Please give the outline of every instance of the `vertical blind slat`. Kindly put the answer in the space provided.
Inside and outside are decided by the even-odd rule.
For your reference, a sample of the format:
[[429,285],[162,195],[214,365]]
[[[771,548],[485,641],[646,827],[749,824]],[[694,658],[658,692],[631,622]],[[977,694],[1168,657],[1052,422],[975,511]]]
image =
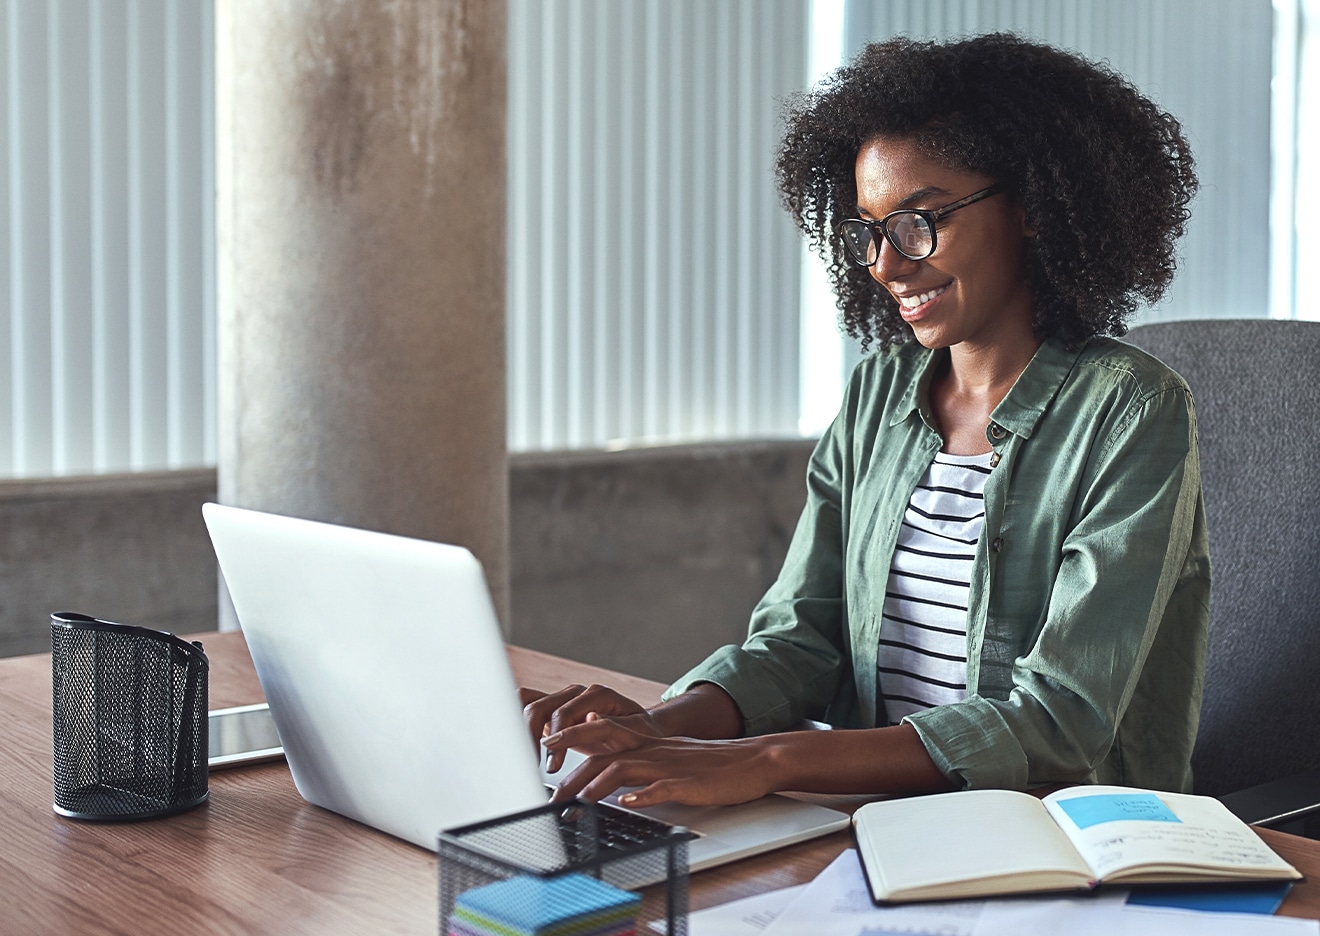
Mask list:
[[[716,115],[716,156],[711,178],[719,216],[730,221],[726,231],[732,227],[741,233],[747,221],[744,211],[736,197],[736,155],[733,149],[735,108],[732,101],[735,88],[733,47],[735,42],[734,4],[720,2],[716,35],[719,40],[714,56],[716,78],[712,90]],[[718,283],[709,316],[713,322],[714,404],[712,414],[716,435],[731,436],[736,428],[732,420],[735,397],[733,383],[736,367],[734,362],[729,310],[733,308],[737,295],[736,283],[746,273],[733,262],[713,263]],[[741,238],[729,238],[722,246],[726,256]]]
[[615,432],[614,382],[617,378],[618,345],[611,300],[612,273],[619,265],[618,242],[614,232],[627,216],[618,198],[618,161],[610,142],[616,131],[620,101],[617,83],[608,79],[616,70],[619,55],[616,20],[605,15],[607,5],[615,0],[592,0],[588,13],[592,29],[591,42],[604,52],[592,60],[588,87],[592,89],[592,156],[595,166],[595,191],[600,194],[592,200],[591,222],[596,234],[591,272],[590,325],[592,348],[592,379],[590,399],[590,418],[584,425],[584,438],[612,438]]
[[[14,0],[0,4],[0,48],[4,54],[4,61],[0,71],[0,186],[0,218],[5,219],[0,226],[0,301],[13,308],[14,289],[13,274],[14,243],[12,191],[16,185],[13,161],[14,129],[17,95],[13,79],[16,68],[14,20]],[[0,474],[14,464],[14,439],[13,428],[14,406],[12,394],[6,392],[13,382],[12,353],[12,312],[0,321],[0,391],[6,398],[0,405]]]
[[198,194],[201,206],[201,258],[200,297],[192,297],[202,308],[200,377],[202,385],[202,410],[197,431],[201,438],[201,464],[214,465],[218,461],[217,419],[218,371],[217,367],[216,244],[216,208],[213,182],[216,170],[216,147],[214,143],[214,129],[217,124],[214,85],[216,58],[214,36],[214,3],[202,3],[201,8],[200,31],[193,39],[194,59],[201,63],[200,80],[195,84],[201,116],[201,157],[199,161],[202,181]]
[[[587,256],[593,252],[592,232],[583,221],[586,215],[584,180],[594,176],[594,161],[584,138],[590,133],[586,119],[587,86],[583,57],[585,24],[584,10],[585,0],[572,0],[567,9],[568,46],[566,94],[567,165],[582,165],[584,171],[569,174],[566,197],[566,224],[569,240],[576,241]],[[586,306],[584,287],[586,272],[582,264],[573,264],[566,269],[565,298],[565,347],[561,362],[564,386],[564,423],[562,429],[570,445],[584,436],[585,400],[589,379],[585,364],[590,358],[590,351],[584,345],[586,335],[583,323]]]
[[134,289],[131,309],[133,361],[132,372],[133,401],[132,452],[134,468],[140,470],[167,465],[168,439],[168,262],[167,133],[164,0],[135,0],[130,17],[131,40],[137,54],[129,53],[133,105],[130,109],[133,214],[131,274]]
[[89,55],[90,36],[86,5],[76,0],[61,0],[50,5],[51,21],[49,61],[51,97],[49,142],[51,190],[51,272],[52,464],[92,464],[92,401],[89,382],[91,366],[91,243],[89,222],[91,203],[90,176],[84,155],[89,149],[90,90]]
[[662,72],[660,22],[662,13],[671,13],[670,8],[652,3],[646,5],[642,28],[643,70],[642,74],[643,94],[640,176],[643,181],[643,265],[641,311],[642,327],[638,336],[637,354],[641,376],[636,389],[638,396],[638,434],[648,438],[658,436],[656,388],[657,361],[660,351],[657,340],[658,306],[661,300],[658,267],[662,259],[659,248],[660,234],[664,226],[661,221],[659,164],[661,92]]
[[96,413],[95,470],[102,471],[125,470],[131,463],[130,334],[126,319],[130,301],[129,240],[130,228],[128,106],[129,43],[127,19],[120,10],[109,10],[99,2],[92,7],[97,23],[94,31],[92,176],[94,192],[93,264],[94,270],[93,326],[94,340],[93,384]]
[[[529,398],[528,376],[530,343],[527,311],[530,307],[532,273],[537,257],[533,252],[537,242],[532,235],[532,220],[536,214],[529,203],[529,173],[509,173],[507,182],[506,233],[506,263],[518,262],[524,271],[523,277],[509,279],[507,284],[508,326],[508,391],[511,399]],[[517,80],[538,69],[533,59],[537,50],[532,40],[538,6],[531,5],[518,16],[510,16],[508,26],[509,92],[508,111],[525,115],[522,120],[510,121],[508,133],[509,154],[528,151],[531,144],[533,122],[540,110],[531,107],[532,102],[527,80]],[[529,406],[508,409],[509,435],[519,438],[534,437],[530,422],[535,414]]]
[[[690,377],[691,418],[689,424],[694,435],[709,435],[713,429],[710,419],[712,374],[711,369],[712,355],[710,316],[699,314],[699,310],[713,307],[714,274],[709,264],[695,262],[697,258],[709,256],[720,236],[712,227],[719,214],[713,209],[710,191],[698,186],[687,186],[687,200],[681,209],[692,221],[692,236],[689,243],[691,275],[684,301],[690,306],[691,338],[687,355]],[[684,99],[684,107],[692,119],[688,143],[691,177],[699,179],[711,179],[711,141],[715,128],[714,111],[705,101],[712,84],[712,55],[715,33],[712,5],[698,1],[693,4],[692,30],[700,39],[699,53],[693,55],[690,63],[691,77]]]
[[46,63],[49,51],[49,8],[44,4],[15,3],[12,23],[18,38],[11,53],[17,65],[11,90],[16,185],[11,189],[13,278],[11,295],[14,428],[14,466],[20,473],[45,474],[52,470],[51,395],[50,241],[51,235],[48,135],[49,83]]

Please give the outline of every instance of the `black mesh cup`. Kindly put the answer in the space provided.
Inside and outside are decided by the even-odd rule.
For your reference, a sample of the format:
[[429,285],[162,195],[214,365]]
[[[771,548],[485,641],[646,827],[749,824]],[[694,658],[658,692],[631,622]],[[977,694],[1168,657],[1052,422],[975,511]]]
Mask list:
[[107,622],[69,611],[51,615],[52,651],[54,812],[75,819],[119,821],[157,818],[185,811],[208,798],[208,660],[199,642],[190,643],[166,632]]

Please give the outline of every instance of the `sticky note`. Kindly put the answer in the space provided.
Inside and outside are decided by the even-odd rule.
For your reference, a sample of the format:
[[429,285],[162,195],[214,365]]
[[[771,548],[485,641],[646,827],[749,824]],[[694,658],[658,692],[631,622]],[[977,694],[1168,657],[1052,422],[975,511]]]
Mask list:
[[1274,914],[1292,886],[1292,882],[1268,883],[1228,884],[1221,883],[1182,888],[1156,887],[1133,890],[1126,901],[1126,905],[1161,907],[1203,911],[1242,913]]
[[1178,818],[1155,793],[1135,792],[1130,794],[1099,794],[1060,800],[1057,804],[1072,820],[1081,829],[1108,822],[1133,820],[1159,822],[1181,822]]
[[582,934],[601,936],[634,931],[641,897],[580,874],[573,873],[549,878],[519,876],[466,891],[456,901],[450,923],[451,933],[467,936],[575,936]]

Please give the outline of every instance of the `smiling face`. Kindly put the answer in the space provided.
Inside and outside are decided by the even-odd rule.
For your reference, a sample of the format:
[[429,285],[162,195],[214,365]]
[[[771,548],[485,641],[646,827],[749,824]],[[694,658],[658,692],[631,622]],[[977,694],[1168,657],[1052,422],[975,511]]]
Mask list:
[[[1008,195],[1000,194],[961,208],[936,223],[937,247],[933,255],[921,261],[909,260],[885,240],[871,274],[898,301],[902,318],[911,326],[919,343],[931,349],[967,344],[982,348],[1031,338],[1032,295],[1025,276],[1023,257],[1028,232],[1023,211]],[[998,181],[983,175],[950,169],[924,155],[912,140],[882,136],[863,145],[856,159],[857,206],[862,219],[878,220],[893,210],[908,208],[937,210]]]

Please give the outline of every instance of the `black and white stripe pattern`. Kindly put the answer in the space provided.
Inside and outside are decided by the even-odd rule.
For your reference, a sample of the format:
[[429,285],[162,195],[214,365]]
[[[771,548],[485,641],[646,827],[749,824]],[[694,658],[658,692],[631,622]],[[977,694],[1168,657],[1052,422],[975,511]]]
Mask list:
[[914,492],[905,514],[889,572],[879,644],[878,677],[885,718],[894,725],[907,715],[937,705],[955,702],[966,697],[966,619],[971,570],[977,543],[984,526],[984,486],[990,471],[990,454],[961,456],[938,453]]

